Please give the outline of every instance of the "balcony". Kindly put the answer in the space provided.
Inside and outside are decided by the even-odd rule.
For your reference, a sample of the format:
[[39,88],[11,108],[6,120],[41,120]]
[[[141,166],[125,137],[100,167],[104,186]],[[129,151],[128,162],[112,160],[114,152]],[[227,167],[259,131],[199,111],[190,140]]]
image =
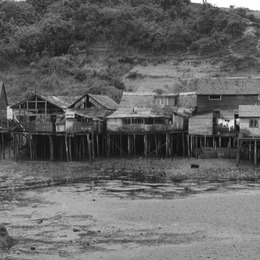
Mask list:
[[149,132],[153,133],[160,132],[169,132],[174,131],[183,130],[183,128],[179,126],[177,126],[173,124],[163,125],[165,124],[130,124],[122,125],[112,124],[108,124],[107,127],[107,131],[110,132],[119,132],[134,133],[139,132],[144,133]]

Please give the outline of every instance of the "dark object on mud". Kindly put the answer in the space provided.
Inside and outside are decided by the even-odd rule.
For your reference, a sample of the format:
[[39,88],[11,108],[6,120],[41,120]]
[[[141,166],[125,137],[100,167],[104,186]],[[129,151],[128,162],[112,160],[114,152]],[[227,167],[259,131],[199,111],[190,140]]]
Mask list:
[[8,251],[9,249],[18,243],[18,240],[10,236],[6,228],[3,224],[0,224],[0,250],[4,251]]
[[73,230],[73,232],[80,232],[80,229],[78,227],[74,227]]
[[191,164],[191,168],[198,169],[199,167],[199,165],[197,164]]
[[32,251],[36,250],[36,247],[32,246],[31,248],[31,252]]

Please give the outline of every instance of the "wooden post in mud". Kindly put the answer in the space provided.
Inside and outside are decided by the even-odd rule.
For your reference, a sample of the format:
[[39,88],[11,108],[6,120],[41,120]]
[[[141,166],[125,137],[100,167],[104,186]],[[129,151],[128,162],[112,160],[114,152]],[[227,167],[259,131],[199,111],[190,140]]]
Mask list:
[[182,147],[183,153],[183,157],[185,157],[186,153],[186,151],[185,146],[186,148],[185,143],[185,139],[184,132],[182,132]]
[[70,159],[69,158],[68,145],[67,135],[65,133],[64,137],[65,145],[66,157],[68,163]]
[[133,134],[133,144],[134,156],[136,156],[136,134]]
[[72,146],[71,137],[68,137],[68,148],[70,161],[72,161]]
[[30,160],[33,160],[33,142],[32,135],[31,134],[27,135],[29,136],[29,146]]
[[236,163],[237,167],[238,166],[240,162],[240,155],[241,145],[241,141],[239,140],[237,140],[237,148]]
[[91,144],[92,146],[92,159],[95,160],[95,143],[94,132],[92,132]]
[[147,134],[144,134],[143,138],[144,136],[144,156],[147,157]]
[[107,134],[107,158],[111,157],[110,156],[110,136],[111,135]]
[[122,139],[122,133],[120,133],[120,156],[122,157],[123,153],[122,146],[123,148]]
[[188,153],[188,157],[190,157],[190,142],[189,141],[190,137],[191,136],[187,135],[187,139]]
[[86,147],[85,146],[85,137],[86,136],[82,135],[82,156],[84,160],[86,156],[85,151]]
[[131,139],[129,133],[128,135],[128,156],[132,155],[131,154]]
[[53,161],[54,157],[54,150],[52,149],[54,149],[52,136],[50,135],[49,134],[49,139],[50,153],[50,161]]
[[165,151],[166,149],[165,153],[165,157],[167,158],[169,154],[169,137],[168,133],[165,133],[166,148]]
[[96,136],[96,140],[97,154],[98,159],[100,157],[99,144],[99,137],[97,133]]
[[252,159],[252,143],[253,142],[249,141],[249,160],[251,163]]
[[255,140],[254,143],[254,165],[257,165],[257,140]]
[[157,157],[158,155],[158,147],[157,134],[154,134],[155,147],[156,155]]

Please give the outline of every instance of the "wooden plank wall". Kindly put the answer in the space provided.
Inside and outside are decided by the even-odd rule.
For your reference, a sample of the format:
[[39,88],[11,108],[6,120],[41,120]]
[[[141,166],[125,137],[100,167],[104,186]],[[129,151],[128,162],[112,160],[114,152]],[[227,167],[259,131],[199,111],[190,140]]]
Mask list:
[[250,119],[244,118],[240,118],[240,131],[241,135],[246,136],[251,136],[249,137],[253,136],[258,137],[260,136],[260,119],[258,119],[258,128],[251,128],[249,127],[249,123]]
[[194,116],[189,118],[189,127],[188,131],[189,135],[212,135],[213,133],[213,113],[206,113],[208,114],[198,115]]
[[197,98],[197,111],[199,112],[212,110],[219,109],[223,110],[238,109],[239,104],[240,105],[251,105],[260,104],[260,100],[258,100],[258,95],[223,95],[221,96],[221,100],[209,100],[209,95],[198,95]]

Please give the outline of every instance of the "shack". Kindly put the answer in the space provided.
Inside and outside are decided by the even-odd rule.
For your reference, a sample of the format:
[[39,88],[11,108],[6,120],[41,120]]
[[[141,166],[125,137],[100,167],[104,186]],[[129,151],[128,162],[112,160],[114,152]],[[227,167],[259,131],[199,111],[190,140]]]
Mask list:
[[107,150],[108,156],[117,154],[129,156],[133,155],[146,156],[154,154],[168,157],[178,153],[185,153],[184,134],[187,129],[187,116],[185,108],[176,107],[178,95],[176,94],[167,94],[159,95],[155,93],[129,93],[125,92],[122,97],[118,109],[107,118]]
[[259,162],[260,158],[260,105],[239,105],[239,112],[240,130],[238,139],[237,164],[239,163],[241,158],[245,160],[254,161],[255,166]]
[[43,132],[50,133],[54,133],[56,129],[55,124],[56,120],[59,116],[64,114],[66,109],[80,97],[56,96],[38,95],[34,95],[10,107],[13,111],[13,116],[23,125],[24,131],[34,133]]
[[187,140],[188,144],[188,155],[191,156],[207,158],[212,157],[234,158],[236,153],[235,149],[235,140],[237,133],[237,118],[230,119],[230,114],[228,113],[217,110],[213,111],[199,112],[189,118],[189,124]]

